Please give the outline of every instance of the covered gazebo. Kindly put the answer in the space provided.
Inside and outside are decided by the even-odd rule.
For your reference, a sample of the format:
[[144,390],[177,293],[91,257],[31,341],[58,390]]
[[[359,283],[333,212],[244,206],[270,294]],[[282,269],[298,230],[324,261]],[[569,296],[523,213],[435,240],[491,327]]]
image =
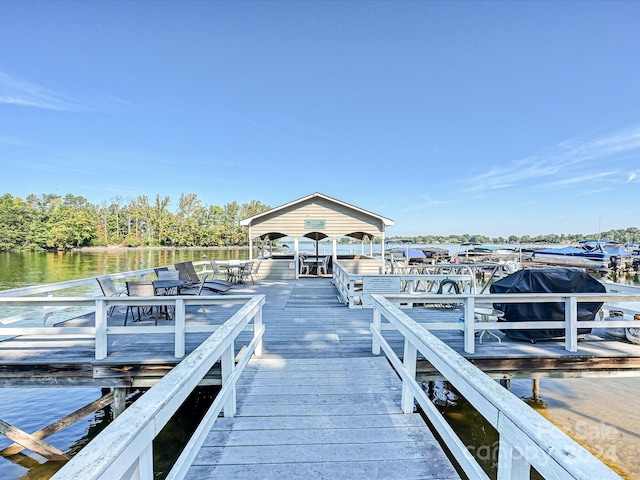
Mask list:
[[255,240],[267,241],[290,237],[294,239],[294,262],[298,265],[299,249],[299,240],[304,237],[316,241],[316,254],[319,241],[328,238],[332,239],[332,259],[336,261],[337,249],[337,240],[341,237],[350,237],[363,241],[367,239],[380,238],[383,250],[385,241],[385,228],[394,224],[393,220],[387,218],[317,192],[241,221],[239,225],[248,227],[248,239],[250,250],[250,260],[253,255],[252,246]]

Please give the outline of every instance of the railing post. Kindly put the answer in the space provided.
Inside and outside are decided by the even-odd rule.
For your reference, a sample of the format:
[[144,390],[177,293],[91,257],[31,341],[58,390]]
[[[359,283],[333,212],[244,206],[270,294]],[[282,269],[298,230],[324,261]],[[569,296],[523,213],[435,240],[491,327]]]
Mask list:
[[[414,381],[416,376],[417,352],[417,348],[405,337],[403,359],[403,364],[407,375],[411,377]],[[401,407],[404,414],[413,413],[414,409],[414,397],[409,386],[410,380],[403,380],[402,387],[402,394]]]
[[185,301],[182,299],[176,299],[174,317],[174,325],[175,329],[174,336],[174,354],[176,358],[180,358],[184,357],[185,353],[186,336],[185,332],[186,318],[186,310]]
[[105,359],[108,353],[107,342],[107,306],[105,300],[101,299],[97,299],[95,303],[95,358],[98,360]]
[[149,442],[147,448],[143,451],[134,464],[134,468],[129,477],[130,480],[151,480],[154,478],[153,465],[153,455],[152,442]]
[[[53,326],[53,321],[52,314],[53,313],[49,312],[45,314],[43,318],[43,323],[45,327],[49,327]],[[53,292],[47,292],[46,298],[47,297],[53,297]],[[45,309],[48,307],[45,305],[43,305],[43,309]]]
[[[373,313],[373,323],[372,321],[373,328],[377,334],[381,334],[381,313],[379,309],[376,305],[374,300]],[[372,337],[372,353],[375,355],[380,355],[381,351],[381,345],[375,334]]]
[[570,296],[565,298],[565,324],[566,350],[570,352],[577,352],[578,348],[577,315],[577,296]]
[[518,450],[514,448],[512,444],[505,438],[505,435],[501,435],[499,441],[498,464],[497,480],[530,480],[531,470],[530,464]]
[[[254,317],[253,321],[254,327],[253,325],[254,331],[254,339],[258,333],[261,329],[262,325],[262,306],[260,308]],[[255,348],[254,355],[257,356],[262,356],[263,352],[263,342],[261,336]]]
[[[415,282],[414,278],[410,277],[407,281],[407,292],[410,293],[414,293],[415,291]],[[410,275],[410,272],[407,273]],[[410,303],[408,306],[411,305]]]
[[[234,342],[232,338],[229,347],[224,352],[221,357],[221,365],[222,387],[224,388],[229,381],[229,378],[232,374],[235,367],[234,350]],[[225,417],[234,417],[236,412],[236,386],[230,386],[230,391],[223,407]]]
[[349,278],[348,293],[348,298],[349,308],[354,308],[355,304],[355,280],[353,280]]
[[464,349],[466,353],[473,354],[475,350],[475,328],[474,324],[475,320],[475,314],[474,310],[475,306],[475,302],[474,297],[466,297],[464,303],[464,325],[463,329],[464,335]]

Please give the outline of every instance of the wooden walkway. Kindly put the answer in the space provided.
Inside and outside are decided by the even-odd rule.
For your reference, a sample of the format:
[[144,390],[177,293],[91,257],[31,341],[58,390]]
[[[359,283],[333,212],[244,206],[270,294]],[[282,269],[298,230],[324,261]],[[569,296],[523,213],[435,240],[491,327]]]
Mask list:
[[[93,386],[97,387],[132,386],[150,386],[179,362],[174,356],[172,335],[151,334],[143,335],[117,335],[106,359],[95,360],[95,343],[92,337],[84,335],[45,336],[39,335],[24,336],[0,342],[0,387]],[[371,332],[372,311],[368,309],[349,309],[337,301],[337,291],[330,278],[315,277],[291,281],[278,281],[235,287],[227,294],[266,294],[266,301],[263,311],[263,321],[266,325],[264,358],[282,358],[371,357]],[[523,378],[595,375],[609,376],[613,374],[629,376],[640,374],[640,346],[608,338],[600,331],[595,331],[578,344],[578,352],[566,352],[563,341],[548,341],[535,344],[503,338],[501,343],[487,337],[482,344],[477,343],[474,355],[466,354],[463,349],[463,336],[456,330],[435,332],[437,336],[484,371],[497,378]],[[413,308],[404,311],[418,322],[457,322],[462,311],[434,308]],[[237,306],[214,307],[209,305],[205,319],[196,307],[188,311],[187,323],[222,324],[237,310]],[[207,334],[187,334],[187,353],[193,350]],[[385,336],[397,352],[402,352],[403,338],[389,331]],[[123,325],[124,307],[109,318],[109,325]],[[418,362],[418,372],[429,376],[435,372],[427,362]],[[90,317],[68,321],[68,325],[91,325],[94,319]],[[212,382],[219,381],[219,372],[214,369],[207,378]],[[236,345],[241,346],[251,335],[247,333],[241,335]]]
[[201,480],[218,478],[251,479],[329,478],[334,479],[453,479],[459,477],[419,414],[402,414],[400,407],[401,383],[385,358],[362,358],[290,359],[252,359],[240,380],[237,393],[238,408],[236,417],[218,419],[188,473],[186,479]]
[[363,337],[370,337],[368,330],[372,312],[349,310],[337,301],[337,291],[329,279],[309,279],[298,280],[288,295],[268,296],[263,315],[266,326],[263,357],[252,359],[241,378],[237,393],[238,408],[236,418],[218,418],[186,479],[203,480],[211,478],[255,479],[323,478],[344,479],[449,479],[460,478],[419,414],[403,415],[400,408],[401,383],[385,358],[371,356],[370,341],[363,342]]
[[[385,358],[371,355],[371,310],[347,308],[338,302],[336,289],[329,278],[306,278],[295,281],[276,281],[233,288],[229,294],[266,294],[263,316],[265,327],[263,356],[251,361],[238,389],[238,416],[218,419],[188,478],[283,478],[304,476],[318,478],[413,478],[444,479],[458,476],[419,415],[407,415],[400,412],[400,382]],[[78,335],[56,337],[26,336],[0,342],[0,386],[149,386],[179,362],[174,356],[172,335],[160,334],[118,335],[107,359],[95,361],[93,338]],[[605,374],[615,371],[637,375],[640,370],[640,347],[594,335],[579,344],[579,352],[568,353],[561,342],[544,342],[534,345],[516,341],[487,339],[470,356],[462,352],[463,336],[456,330],[436,334],[462,355],[498,376],[531,375],[532,371],[547,371],[549,375],[572,375],[596,372],[600,365]],[[188,312],[187,322],[223,324],[240,306],[207,306],[205,318],[197,307]],[[419,322],[458,322],[459,310],[419,308],[404,310]],[[395,350],[402,352],[403,338],[389,331],[385,335]],[[208,335],[187,334],[187,354]],[[244,331],[236,341],[236,350],[247,344],[252,334]],[[109,319],[110,324],[123,325],[123,310]],[[70,321],[75,325],[92,324],[92,317]],[[429,366],[424,361],[418,368],[430,375]],[[209,380],[219,379],[219,371],[212,371]]]
[[401,383],[385,357],[372,357],[370,342],[362,342],[362,335],[368,336],[371,311],[352,312],[338,302],[337,291],[329,279],[310,278],[297,281],[288,294],[268,295],[262,316],[266,326],[263,357],[252,359],[239,380],[236,417],[218,419],[188,473],[186,479],[203,480],[211,478],[256,479],[324,478],[339,479],[458,479],[458,475],[439,444],[419,414],[402,414],[400,407]]

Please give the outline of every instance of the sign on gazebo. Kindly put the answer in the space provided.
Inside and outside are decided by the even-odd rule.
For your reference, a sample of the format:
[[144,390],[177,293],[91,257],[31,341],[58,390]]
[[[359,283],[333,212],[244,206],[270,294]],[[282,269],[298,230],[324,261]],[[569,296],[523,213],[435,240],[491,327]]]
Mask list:
[[326,227],[326,220],[322,219],[308,219],[306,220],[305,221],[305,229],[314,229],[312,230],[325,229]]

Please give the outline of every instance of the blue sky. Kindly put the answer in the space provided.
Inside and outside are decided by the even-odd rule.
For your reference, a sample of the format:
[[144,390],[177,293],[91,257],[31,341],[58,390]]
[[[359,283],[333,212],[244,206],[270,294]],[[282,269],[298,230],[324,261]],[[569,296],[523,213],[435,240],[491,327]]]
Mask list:
[[640,1],[571,2],[350,2],[328,1],[233,2],[73,1],[0,1],[0,192],[22,197],[30,193],[76,194],[96,203],[122,197],[169,195],[176,202],[180,193],[196,193],[206,206],[257,200],[274,207],[317,191],[396,220],[388,235],[448,234],[523,235],[597,232],[600,222],[603,230],[640,226]]

